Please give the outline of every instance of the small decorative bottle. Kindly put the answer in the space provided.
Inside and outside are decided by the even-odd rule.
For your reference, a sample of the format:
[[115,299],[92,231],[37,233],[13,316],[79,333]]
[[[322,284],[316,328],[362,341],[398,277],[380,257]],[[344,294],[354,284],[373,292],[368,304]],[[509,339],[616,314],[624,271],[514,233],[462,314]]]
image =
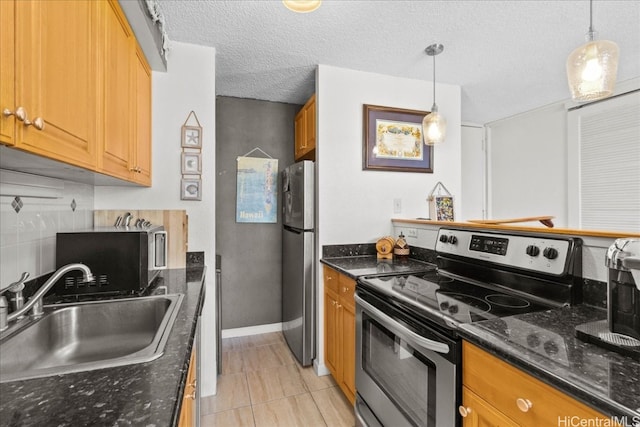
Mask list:
[[401,231],[400,237],[396,240],[393,251],[395,257],[399,259],[404,259],[409,257],[410,253],[410,248],[406,242],[405,237]]

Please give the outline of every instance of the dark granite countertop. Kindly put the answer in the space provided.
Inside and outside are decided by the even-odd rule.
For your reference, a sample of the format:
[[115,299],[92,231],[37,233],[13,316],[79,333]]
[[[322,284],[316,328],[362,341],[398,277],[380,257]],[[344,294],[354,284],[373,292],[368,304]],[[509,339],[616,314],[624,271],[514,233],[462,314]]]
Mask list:
[[164,427],[177,425],[196,327],[197,318],[204,301],[204,288],[205,267],[164,270],[156,282],[157,289],[165,285],[169,294],[185,294],[162,356],[154,361],[125,366],[0,384],[0,426],[123,426],[127,425]]
[[365,255],[361,256],[331,257],[323,257],[320,262],[352,278],[356,279],[363,276],[395,274],[409,274],[434,268],[436,265],[411,258],[398,258],[391,260],[378,260],[376,255]]
[[575,338],[575,325],[606,318],[606,311],[586,305],[567,307],[462,325],[459,330],[463,338],[487,350],[491,353],[609,416],[626,417],[627,423],[640,423],[640,362]]

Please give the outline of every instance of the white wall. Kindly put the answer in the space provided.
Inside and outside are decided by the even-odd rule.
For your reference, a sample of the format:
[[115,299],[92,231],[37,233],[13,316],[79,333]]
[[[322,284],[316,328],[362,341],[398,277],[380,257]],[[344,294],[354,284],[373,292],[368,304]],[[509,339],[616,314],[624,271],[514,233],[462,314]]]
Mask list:
[[[432,82],[394,77],[345,69],[320,64],[317,71],[317,186],[318,190],[317,249],[321,255],[322,245],[373,242],[390,232],[389,219],[425,217],[429,215],[426,197],[439,180],[457,197],[455,209],[460,210],[461,173],[460,169],[461,147],[461,91],[459,86],[437,83],[437,104],[440,112],[447,120],[447,138],[444,144],[434,147],[434,174],[370,171],[362,171],[363,121],[363,104],[429,111],[433,103]],[[323,308],[322,268],[317,268],[318,329],[316,370],[326,372],[323,359],[324,351]],[[393,200],[401,198],[402,210],[400,214],[394,213]]]
[[[429,213],[426,197],[438,181],[442,182],[455,197],[456,210],[460,209],[461,172],[460,168],[461,148],[461,93],[460,86],[437,84],[437,102],[440,112],[447,120],[447,140],[434,148],[434,174],[362,170],[363,120],[363,104],[368,104],[427,111],[432,107],[432,82],[406,79],[321,65],[318,69],[317,88],[317,112],[318,124],[317,135],[318,199],[320,212],[318,220],[319,236],[318,241],[319,245],[374,242],[380,237],[389,233],[389,219],[393,217],[406,218],[427,217]],[[394,213],[392,201],[400,197],[402,204],[401,214]]]
[[[215,321],[214,303],[215,261],[215,49],[199,46],[174,42],[171,48],[167,73],[153,71],[153,129],[153,180],[151,188],[95,187],[95,209],[186,209],[189,221],[188,251],[205,251],[205,260],[208,267],[206,284],[207,297],[203,312],[201,351],[202,359],[202,396],[216,394]],[[181,160],[181,127],[192,109],[196,113],[203,129],[202,168],[202,201],[180,201]]]
[[566,111],[562,102],[487,124],[488,134],[488,218],[504,218],[549,215],[555,216],[554,223],[557,227],[567,227],[567,176]]

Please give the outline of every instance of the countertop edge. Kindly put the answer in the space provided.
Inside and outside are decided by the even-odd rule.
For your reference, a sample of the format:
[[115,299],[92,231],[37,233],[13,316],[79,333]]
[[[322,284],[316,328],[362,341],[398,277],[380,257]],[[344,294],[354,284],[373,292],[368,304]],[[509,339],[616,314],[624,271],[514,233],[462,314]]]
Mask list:
[[[197,328],[197,323],[203,308],[206,294],[206,266],[201,267],[197,267],[197,269],[202,269],[201,282],[200,290],[198,296],[198,302],[192,323],[187,349],[188,350],[185,354],[183,362],[183,367],[173,412],[172,417],[172,426],[178,426],[182,407],[183,400],[182,397],[186,388],[186,383],[191,360],[191,352],[192,354]],[[197,363],[201,363],[199,360]]]
[[571,235],[578,236],[600,237],[607,238],[636,237],[640,237],[640,233],[632,232],[601,230],[590,230],[561,228],[551,228],[540,225],[536,226],[525,224],[531,224],[531,222],[518,225],[514,223],[494,224],[486,224],[470,222],[460,222],[440,221],[420,219],[411,219],[393,218],[391,223],[406,224],[421,224],[442,227],[458,227],[478,229],[517,231]]

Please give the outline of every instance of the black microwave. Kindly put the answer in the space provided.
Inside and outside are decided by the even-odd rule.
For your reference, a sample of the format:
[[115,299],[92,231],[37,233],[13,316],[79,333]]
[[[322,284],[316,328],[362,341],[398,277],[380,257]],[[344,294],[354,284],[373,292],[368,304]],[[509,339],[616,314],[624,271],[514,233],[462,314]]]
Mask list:
[[95,278],[90,282],[84,282],[80,271],[70,271],[54,285],[54,294],[59,295],[82,295],[111,293],[116,294],[141,294],[152,282],[162,269],[167,269],[167,233],[162,226],[153,226],[148,228],[130,227],[110,227],[97,227],[87,230],[56,233],[56,269],[71,263],[83,263],[90,268]]

